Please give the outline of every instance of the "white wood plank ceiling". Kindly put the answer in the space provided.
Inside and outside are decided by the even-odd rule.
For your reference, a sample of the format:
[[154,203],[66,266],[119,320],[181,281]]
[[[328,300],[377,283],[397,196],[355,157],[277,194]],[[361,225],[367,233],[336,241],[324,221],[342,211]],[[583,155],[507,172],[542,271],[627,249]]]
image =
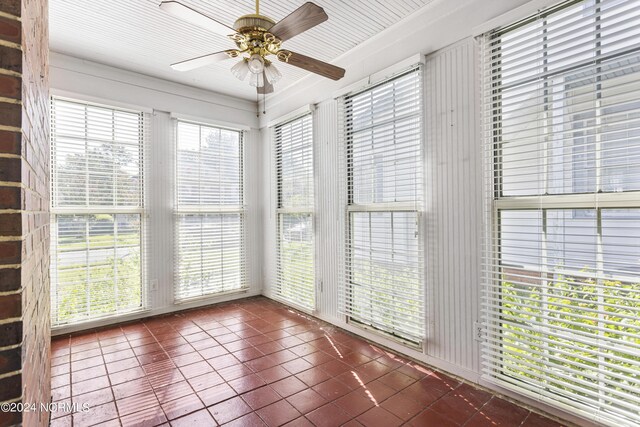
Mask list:
[[[188,24],[162,11],[158,7],[160,0],[50,0],[50,49],[56,52],[245,99],[256,99],[255,89],[233,77],[229,70],[237,60],[229,60],[193,71],[180,72],[170,69],[169,64],[194,57],[235,47],[231,41],[199,27]],[[428,4],[432,0],[314,0],[329,15],[329,20],[285,43],[284,48],[329,62]],[[237,17],[254,12],[255,0],[180,0],[185,4],[231,26]],[[261,13],[279,21],[307,0],[262,0],[260,6]],[[278,63],[284,78],[275,86],[276,93],[308,74],[304,70]]]

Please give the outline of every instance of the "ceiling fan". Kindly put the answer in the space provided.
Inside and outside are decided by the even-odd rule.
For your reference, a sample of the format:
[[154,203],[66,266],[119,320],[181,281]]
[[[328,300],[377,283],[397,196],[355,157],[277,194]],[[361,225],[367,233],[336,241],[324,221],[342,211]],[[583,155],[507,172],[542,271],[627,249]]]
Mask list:
[[245,80],[249,75],[249,84],[257,88],[259,94],[273,93],[273,85],[281,78],[281,74],[269,58],[272,54],[280,61],[337,81],[345,75],[345,69],[281,48],[283,42],[327,20],[328,17],[322,8],[309,1],[304,4],[277,23],[269,17],[260,14],[259,0],[256,0],[256,13],[242,16],[237,19],[232,28],[177,1],[163,1],[159,4],[161,9],[183,20],[228,37],[236,44],[237,48],[209,54],[172,64],[172,68],[181,71],[191,70],[230,58],[241,58],[230,70],[239,80]]

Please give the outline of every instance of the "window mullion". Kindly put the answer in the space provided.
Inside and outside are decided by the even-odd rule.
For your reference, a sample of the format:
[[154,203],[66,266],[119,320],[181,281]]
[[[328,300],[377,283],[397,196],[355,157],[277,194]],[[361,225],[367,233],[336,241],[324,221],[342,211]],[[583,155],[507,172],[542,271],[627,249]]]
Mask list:
[[84,215],[107,214],[115,215],[116,214],[144,214],[144,208],[138,207],[125,207],[119,206],[115,207],[109,206],[95,206],[91,207],[55,207],[51,208],[51,213],[58,215],[69,215],[73,214]]
[[[597,294],[598,320],[597,340],[598,348],[602,348],[605,337],[603,332],[607,325],[603,321],[606,313],[604,305],[604,291],[602,286],[604,285],[604,253],[602,229],[602,209],[596,208],[596,269],[597,273],[596,280],[597,285],[596,290]],[[598,357],[599,366],[597,371],[599,401],[602,405],[606,397],[605,392],[606,385],[603,383],[605,366],[603,364],[605,360],[603,352],[599,352]]]
[[[543,316],[541,320],[543,325],[543,330],[547,331],[549,330],[548,319],[549,306],[548,302],[549,294],[549,282],[554,279],[553,275],[548,272],[549,268],[548,239],[548,209],[541,209],[542,219],[541,253],[541,264],[542,268],[541,281],[541,311],[547,315]],[[549,366],[550,356],[549,345],[547,342],[543,342],[542,349],[544,356],[544,360]],[[547,377],[542,379],[545,384],[549,382]]]
[[119,281],[118,272],[118,237],[119,233],[118,226],[118,215],[113,215],[114,224],[113,222],[114,248],[113,247],[114,256],[114,278],[113,282],[114,290],[114,302],[117,312],[119,308],[118,281]]
[[84,129],[84,141],[85,163],[85,206],[90,206],[90,185],[89,162],[89,147],[88,124],[88,112],[86,106],[84,109],[84,123],[83,121]]
[[[367,218],[368,216],[368,231],[369,253],[369,263],[368,267],[369,269],[369,277],[374,277],[373,264],[372,260],[374,255],[372,241],[373,243],[372,220],[372,213],[368,213]],[[373,293],[373,289],[369,289],[369,310],[372,314],[375,309],[373,305],[373,301],[374,297]]]
[[[602,135],[600,131],[602,124],[602,116],[603,112],[602,107],[602,69],[599,65],[595,70],[596,71],[595,104],[595,154],[595,191],[600,193],[603,189],[602,176]],[[599,6],[596,10],[597,14],[595,18],[595,51],[597,64],[602,64],[600,59],[601,55],[601,27],[599,23],[601,18],[600,13],[600,9]],[[600,0],[596,0],[596,4],[600,4]]]
[[[543,81],[543,100],[542,104],[543,112],[543,124],[542,128],[543,136],[543,147],[540,152],[542,155],[542,175],[541,184],[542,188],[541,194],[549,194],[549,166],[550,140],[552,140],[552,132],[553,120],[552,116],[553,106],[548,104],[553,101],[553,97],[549,93],[549,81],[545,78]],[[548,42],[546,33],[548,29],[546,19],[543,23],[543,34],[542,38],[543,42],[543,74],[546,75],[548,70]]]
[[115,128],[116,124],[115,119],[115,111],[111,111],[111,154],[112,170],[111,172],[114,178],[112,181],[112,189],[113,205],[116,206],[118,205],[117,191],[118,183],[118,175],[116,169],[116,162],[114,157],[115,153],[115,143],[116,145]]
[[379,203],[375,203],[353,204],[349,205],[346,209],[350,212],[392,212],[390,211],[399,212],[417,212],[416,206],[416,202],[383,202]]
[[90,258],[90,241],[91,235],[89,223],[89,219],[85,217],[85,225],[86,247],[85,257],[86,273],[86,297],[87,313],[91,316],[91,300],[90,296],[91,292],[91,281]]

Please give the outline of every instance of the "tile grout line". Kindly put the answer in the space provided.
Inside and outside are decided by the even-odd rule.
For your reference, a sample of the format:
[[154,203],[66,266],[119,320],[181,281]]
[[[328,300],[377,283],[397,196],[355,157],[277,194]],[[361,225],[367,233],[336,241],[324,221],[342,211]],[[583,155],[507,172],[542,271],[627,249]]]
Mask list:
[[[158,346],[161,351],[171,363],[172,367],[165,370],[174,369],[181,374],[182,379],[178,382],[186,382],[191,394],[172,399],[166,402],[174,401],[195,394],[202,407],[181,415],[174,419],[186,417],[203,410],[213,417],[211,408],[235,398],[239,398],[244,401],[243,396],[256,390],[268,388],[276,393],[279,399],[262,407],[240,416],[240,418],[253,414],[259,418],[268,421],[257,412],[283,401],[295,409],[299,416],[287,422],[303,419],[310,421],[307,415],[321,408],[330,404],[342,409],[336,402],[346,396],[359,392],[364,385],[355,388],[344,380],[348,377],[338,378],[342,375],[374,361],[384,366],[383,373],[376,372],[375,376],[368,378],[364,384],[370,384],[377,381],[390,388],[393,392],[378,402],[378,404],[356,415],[345,412],[351,420],[356,420],[373,409],[378,408],[398,417],[381,405],[395,396],[400,396],[402,391],[439,371],[396,354],[358,337],[354,337],[338,328],[329,328],[329,335],[339,331],[335,343],[341,347],[348,347],[343,342],[354,340],[365,346],[373,345],[382,352],[373,357],[369,353],[365,354],[355,349],[344,353],[345,356],[357,353],[369,359],[365,362],[347,363],[346,370],[340,371],[343,367],[325,366],[336,361],[346,363],[332,354],[325,351],[327,347],[310,344],[322,339],[322,328],[329,326],[308,316],[304,316],[300,319],[287,318],[281,311],[281,305],[267,302],[263,300],[249,300],[249,303],[231,304],[226,304],[189,311],[179,316],[162,316],[133,323],[131,324],[141,326],[153,339],[153,344]],[[330,380],[334,380],[343,385],[348,391],[340,396],[327,398],[323,396],[324,404],[305,413],[299,410],[288,401],[290,397],[307,390],[315,391],[314,387],[329,381],[323,380],[313,385],[309,385],[297,376],[312,369],[317,369],[330,375]],[[183,369],[203,361],[217,374],[221,377],[222,383],[234,391],[234,395],[207,406],[201,395],[196,392],[191,380],[211,373],[207,372],[187,378]],[[141,356],[147,354],[154,354],[154,352],[138,354],[133,348],[142,347],[152,343],[142,343],[138,346],[134,347],[132,343],[145,337],[132,339],[121,326],[117,326],[131,350],[133,357],[118,360],[135,359],[143,374],[142,378],[148,382],[161,410],[170,423],[158,396],[158,389],[151,384],[147,370],[143,367],[152,363],[142,364]],[[107,377],[111,394],[118,416],[118,423],[121,420],[113,385],[105,357],[104,348],[109,346],[102,343],[110,338],[101,339],[99,333],[94,332]],[[456,387],[442,394],[411,417],[406,420],[399,417],[403,424],[409,424],[426,411],[433,410],[432,406],[446,396],[456,392],[464,384],[469,384],[454,377],[449,377],[459,383]],[[304,388],[286,396],[279,393],[272,386],[276,383],[290,378],[295,378],[304,384]],[[239,393],[231,384],[235,380],[250,376],[255,374],[264,384]],[[210,338],[219,345],[226,353],[212,356],[208,358],[202,355],[201,351],[214,347],[205,347],[198,349],[194,344]],[[251,364],[251,361],[269,357],[284,351],[290,353],[292,358],[280,359],[273,365],[261,369],[257,363]],[[288,373],[285,377],[270,382],[259,374],[275,367],[279,367]],[[219,373],[230,366],[242,366],[247,370],[245,375],[228,379]],[[382,379],[393,373],[409,377],[413,380],[403,385],[394,385],[388,384]],[[236,360],[236,364],[217,369],[211,360],[229,355]],[[166,348],[157,337],[168,336],[173,334],[177,335],[169,340],[180,338],[186,343]],[[409,364],[422,367],[430,372],[425,375],[423,371],[415,377],[404,373],[401,369]],[[309,366],[301,371],[290,371],[284,366],[287,362],[304,360]],[[69,353],[69,375],[71,390],[71,396],[76,396],[73,392],[72,370],[72,339],[67,337]],[[174,359],[191,354],[197,354],[200,360],[179,366]],[[245,359],[241,359],[235,356],[248,348],[255,350],[259,356]],[[491,397],[480,406],[463,424],[467,423],[498,395],[490,393]],[[312,354],[326,354],[331,360],[320,362],[305,359]],[[192,351],[186,353],[177,353],[173,356],[171,350],[187,344]],[[275,351],[263,352],[258,347],[269,348],[263,344],[275,343],[281,348]],[[280,326],[274,329],[261,324],[268,323],[264,318],[280,319],[274,322]],[[303,343],[286,345],[280,343],[290,337],[299,339]],[[291,349],[304,345],[308,345],[316,351],[307,353],[302,349],[298,352]],[[215,336],[219,337],[232,334],[235,339],[231,341],[218,341]],[[191,340],[186,337],[202,333],[206,334],[206,338]],[[163,324],[169,327],[166,334],[159,333],[159,327]],[[531,415],[531,411],[526,407],[518,405],[528,411],[521,423],[525,422]],[[226,332],[215,335],[209,331],[223,328]],[[249,311],[254,305],[262,308],[256,313]],[[297,334],[287,333],[286,329],[293,330],[298,327]],[[236,347],[231,344],[236,342],[249,347]],[[229,317],[224,317],[227,309],[234,314]],[[326,369],[337,370],[338,374],[332,374]],[[239,323],[244,323],[246,328],[238,329]],[[285,326],[288,321],[294,322],[294,326]],[[243,332],[249,330],[253,335],[247,336]],[[250,323],[261,325],[262,327],[253,327]],[[158,327],[151,328],[152,321]],[[238,320],[248,316],[249,320]],[[392,360],[385,358],[385,352]],[[112,328],[101,331],[106,333]],[[254,337],[261,337],[252,340],[248,340]],[[201,390],[207,390],[218,385]],[[282,337],[282,333],[289,334]],[[87,344],[83,342],[77,346]],[[393,358],[397,358],[394,364]],[[402,397],[411,398],[407,395]],[[191,329],[189,333],[184,332]],[[474,388],[482,389],[469,385]]]

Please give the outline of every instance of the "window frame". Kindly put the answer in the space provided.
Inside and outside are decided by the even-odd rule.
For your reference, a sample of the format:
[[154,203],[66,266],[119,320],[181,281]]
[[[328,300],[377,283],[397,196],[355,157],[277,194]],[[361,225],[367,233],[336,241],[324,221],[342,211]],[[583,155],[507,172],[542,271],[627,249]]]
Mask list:
[[[50,270],[52,285],[51,298],[52,302],[51,317],[52,330],[62,329],[88,323],[97,322],[129,315],[145,311],[149,309],[148,266],[146,261],[147,257],[148,245],[146,185],[146,175],[148,147],[148,142],[150,138],[150,116],[145,112],[137,109],[57,95],[51,95],[50,99],[51,109],[50,113],[52,126],[50,138],[50,185],[51,196],[49,201],[51,226],[50,233],[51,243]],[[80,216],[100,215],[101,214],[114,216],[114,251],[118,247],[116,215],[134,215],[139,217],[139,281],[140,303],[137,307],[124,310],[115,310],[109,313],[64,321],[58,321],[58,304],[53,302],[54,296],[58,287],[58,263],[54,259],[58,253],[58,217],[75,215]],[[58,191],[57,186],[59,173],[56,163],[58,144],[56,140],[55,124],[57,120],[55,116],[55,103],[59,101],[82,106],[85,110],[85,118],[83,123],[85,144],[90,139],[87,135],[87,122],[86,109],[90,107],[107,110],[113,113],[120,112],[138,115],[138,151],[139,201],[138,206],[118,206],[114,198],[112,205],[91,205],[88,201],[89,191],[89,183],[87,178],[87,203],[83,206],[59,206],[57,197]],[[85,224],[87,243],[90,235],[88,218]],[[114,276],[118,276],[116,267]]]
[[[249,288],[247,272],[247,261],[246,210],[246,178],[245,169],[246,159],[245,154],[246,134],[244,130],[231,128],[187,119],[175,118],[175,168],[174,172],[175,188],[173,215],[174,237],[174,279],[173,300],[174,304],[180,304],[232,294],[246,292]],[[241,283],[239,287],[217,292],[203,292],[198,295],[188,296],[181,296],[180,273],[179,265],[180,255],[180,233],[179,228],[180,218],[188,216],[225,215],[234,215],[238,215],[240,219],[240,269]],[[196,204],[180,204],[179,191],[180,181],[179,142],[179,129],[180,123],[194,126],[198,126],[200,140],[202,138],[201,133],[203,128],[237,132],[239,136],[239,187],[241,198],[241,204],[210,204],[206,205]],[[204,289],[202,282],[200,287]]]
[[[345,190],[343,195],[345,240],[343,256],[342,277],[343,282],[341,291],[342,295],[341,308],[347,323],[359,328],[369,331],[413,349],[423,350],[426,341],[427,305],[425,299],[427,293],[426,284],[426,264],[424,248],[424,231],[423,220],[425,180],[424,162],[425,142],[425,118],[423,85],[424,73],[422,59],[418,63],[404,68],[381,80],[344,95],[339,101],[341,105],[339,129],[342,141],[343,161],[343,183]],[[347,131],[353,119],[347,100],[403,77],[416,72],[418,112],[414,114],[419,120],[419,177],[415,182],[415,198],[411,201],[356,203],[354,181],[353,131]],[[423,294],[416,299],[420,304],[421,330],[418,336],[409,336],[403,332],[386,329],[354,318],[351,307],[353,303],[353,286],[359,286],[355,283],[353,265],[354,253],[353,246],[355,229],[353,216],[357,214],[374,214],[377,213],[390,213],[392,223],[394,214],[401,213],[410,213],[415,215],[416,234],[418,247],[418,262],[416,266],[418,273],[417,281]],[[381,125],[371,125],[371,130]],[[399,120],[406,119],[402,116]],[[371,225],[371,217],[368,224]]]
[[[276,297],[283,300],[301,310],[310,313],[315,312],[317,305],[316,272],[316,248],[315,229],[316,225],[315,210],[315,158],[314,135],[314,119],[312,110],[290,118],[274,126],[274,159],[276,183],[276,207],[275,211],[276,217],[275,227],[276,231]],[[280,295],[281,280],[282,258],[282,243],[283,223],[285,215],[296,215],[309,216],[311,223],[311,238],[309,244],[313,252],[311,256],[312,260],[311,270],[312,280],[311,294],[312,304],[308,306]],[[283,196],[282,192],[283,184],[283,164],[277,160],[283,155],[282,138],[278,136],[278,128],[306,119],[310,120],[310,148],[312,160],[311,169],[312,183],[311,196],[312,202],[306,206],[290,207],[283,206]],[[293,288],[298,287],[294,283]]]
[[[486,293],[483,297],[483,305],[488,304],[484,317],[486,334],[502,337],[501,313],[487,301],[492,293],[503,293],[506,270],[513,268],[533,273],[539,273],[540,287],[546,288],[546,284],[555,280],[554,275],[558,274],[570,277],[594,277],[599,288],[608,280],[616,280],[625,283],[635,283],[639,278],[616,274],[606,274],[604,266],[603,211],[640,208],[640,190],[625,190],[620,192],[603,189],[601,162],[600,134],[595,135],[595,190],[581,193],[572,192],[575,187],[574,156],[571,165],[571,191],[551,194],[547,191],[549,166],[545,160],[540,180],[542,190],[532,195],[503,195],[503,163],[501,126],[502,116],[502,95],[499,89],[502,76],[502,50],[498,47],[487,55],[486,63],[490,63],[494,69],[486,72],[485,93],[491,96],[490,100],[484,97],[485,113],[493,120],[486,123],[485,142],[486,181],[485,242],[485,285]],[[590,274],[566,267],[553,272],[547,271],[547,220],[549,211],[566,211],[571,213],[573,219],[592,220],[595,224],[595,238],[596,272]],[[503,212],[539,212],[541,216],[541,233],[539,238],[542,243],[540,267],[525,265],[515,267],[502,263],[502,231],[501,217]],[[507,388],[512,388],[556,406],[589,416],[593,415],[579,406],[592,403],[567,404],[563,399],[576,398],[573,394],[558,394],[556,401],[540,396],[525,378],[520,386],[501,380],[500,376],[511,376],[497,368],[495,360],[503,356],[490,355],[492,351],[486,338],[482,353],[494,361],[484,370],[484,377]],[[484,42],[488,47],[504,34],[528,24],[540,21],[546,29],[546,17],[587,0],[572,0],[563,2],[529,18],[485,35]],[[593,25],[596,29],[593,39],[596,65],[620,57],[624,59],[625,52],[601,57],[598,39],[601,30],[595,18]],[[545,85],[555,77],[567,74],[585,64],[581,62],[577,65],[560,67],[552,71],[545,70],[542,76],[533,77],[529,80],[543,80]],[[605,89],[598,83],[592,92],[598,96],[588,111],[594,113],[594,120],[599,120],[598,110],[610,108],[599,104],[600,95]],[[584,342],[588,338],[574,333],[558,336],[569,341]],[[548,93],[538,105],[553,105],[553,93]],[[541,330],[549,335],[565,333],[556,330],[543,321],[547,326]],[[602,0],[595,0],[592,5],[597,15]],[[604,302],[598,302],[599,312],[606,314]],[[580,215],[587,210],[596,212],[594,217]],[[543,34],[543,49],[546,53],[546,39]],[[595,74],[599,76],[602,69],[597,65]],[[611,420],[615,416],[607,412],[606,419]],[[605,381],[598,379],[600,386],[607,385]],[[573,129],[567,133],[574,134],[581,129]],[[573,157],[576,146],[571,145]],[[544,153],[550,152],[551,148],[547,146]],[[570,92],[565,86],[562,93]],[[569,107],[563,103],[563,111]],[[553,123],[546,126],[552,129]],[[585,19],[594,19],[591,15]]]

